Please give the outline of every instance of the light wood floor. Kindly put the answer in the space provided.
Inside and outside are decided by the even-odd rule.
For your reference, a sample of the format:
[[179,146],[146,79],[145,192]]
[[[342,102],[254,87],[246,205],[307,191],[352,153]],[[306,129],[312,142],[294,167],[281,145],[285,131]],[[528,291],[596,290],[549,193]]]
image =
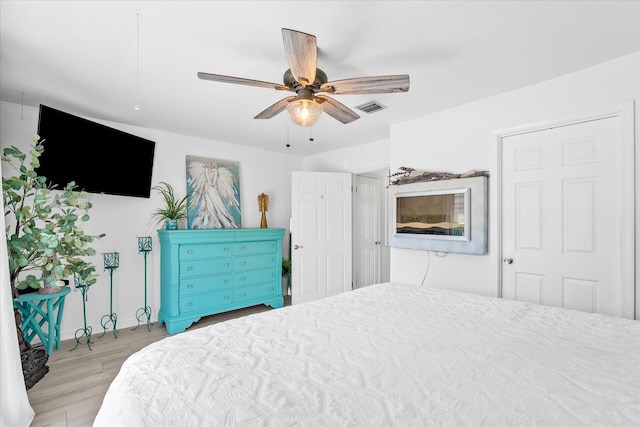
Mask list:
[[[111,382],[117,374],[123,362],[133,353],[154,342],[169,336],[164,325],[159,326],[154,323],[151,327],[151,333],[144,324],[134,330],[129,327],[118,330],[118,339],[109,331],[99,339],[104,330],[93,330],[91,351],[85,343],[72,350],[76,343],[75,339],[63,341],[60,349],[53,351],[47,363],[50,369],[44,377],[28,391],[30,403],[36,414],[30,427],[51,426],[91,426],[100,407],[104,396]],[[255,313],[271,310],[269,306],[261,305],[205,317],[187,330],[191,330],[223,321]],[[285,305],[290,305],[290,296],[285,296]]]

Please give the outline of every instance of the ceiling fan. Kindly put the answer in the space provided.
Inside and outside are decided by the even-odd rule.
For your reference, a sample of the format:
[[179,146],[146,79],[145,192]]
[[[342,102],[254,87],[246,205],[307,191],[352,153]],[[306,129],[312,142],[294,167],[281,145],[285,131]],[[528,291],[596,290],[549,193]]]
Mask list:
[[328,81],[327,75],[317,67],[317,45],[316,36],[282,27],[282,35],[285,53],[289,67],[283,75],[283,84],[273,83],[237,77],[200,72],[196,73],[200,79],[259,87],[272,88],[279,90],[295,92],[296,96],[289,96],[275,103],[257,115],[254,119],[270,119],[287,108],[293,121],[300,126],[313,126],[323,111],[332,117],[345,124],[349,123],[360,118],[357,114],[341,103],[323,94],[362,94],[408,92],[409,86],[409,74],[352,78],[333,81]]

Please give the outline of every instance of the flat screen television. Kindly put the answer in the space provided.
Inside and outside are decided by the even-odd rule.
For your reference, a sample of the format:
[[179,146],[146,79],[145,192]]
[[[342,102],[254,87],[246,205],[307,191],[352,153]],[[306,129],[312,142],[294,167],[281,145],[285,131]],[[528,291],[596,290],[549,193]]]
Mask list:
[[48,183],[54,185],[59,189],[64,188],[69,182],[74,181],[78,189],[93,193],[150,198],[155,142],[40,104],[38,134],[43,141],[44,151],[40,159],[40,167],[36,170],[40,176],[46,177]]
[[487,177],[473,177],[457,179],[405,184],[391,187],[390,208],[390,247],[473,254],[485,254],[487,250]]

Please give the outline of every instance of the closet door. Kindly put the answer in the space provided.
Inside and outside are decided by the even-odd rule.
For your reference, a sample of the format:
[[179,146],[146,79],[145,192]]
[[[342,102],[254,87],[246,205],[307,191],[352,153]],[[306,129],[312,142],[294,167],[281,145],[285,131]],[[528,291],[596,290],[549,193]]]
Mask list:
[[628,179],[621,135],[620,116],[613,116],[509,136],[502,139],[502,214],[502,296],[506,298],[611,315],[633,318],[633,281],[629,279],[628,255],[624,249],[630,242],[624,219],[632,200],[627,200]]

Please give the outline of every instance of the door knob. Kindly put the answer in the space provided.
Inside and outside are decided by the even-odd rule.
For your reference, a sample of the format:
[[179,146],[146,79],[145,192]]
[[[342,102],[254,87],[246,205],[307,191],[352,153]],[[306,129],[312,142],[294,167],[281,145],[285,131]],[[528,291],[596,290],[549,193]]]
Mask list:
[[295,250],[303,248],[303,246],[301,245],[294,245],[294,248]]
[[512,264],[513,262],[513,258],[509,257],[505,257],[503,261],[506,264]]

